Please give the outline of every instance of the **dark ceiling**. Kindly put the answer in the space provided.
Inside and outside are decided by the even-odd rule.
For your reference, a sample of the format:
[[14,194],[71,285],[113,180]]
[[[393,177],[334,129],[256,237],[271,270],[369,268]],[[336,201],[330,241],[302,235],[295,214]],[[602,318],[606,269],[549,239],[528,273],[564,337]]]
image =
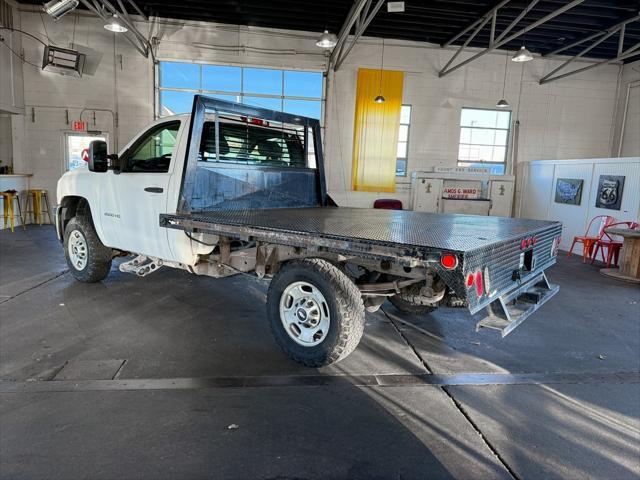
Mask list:
[[[146,14],[172,18],[319,32],[326,28],[337,34],[354,1],[346,0],[135,0]],[[384,5],[364,34],[368,36],[411,40],[442,44],[476,20],[498,3],[498,0],[405,0],[405,13],[388,13]],[[531,51],[541,54],[548,53],[562,46],[599,31],[604,30],[640,12],[640,0],[587,0],[502,47],[511,50],[519,48],[523,41]],[[515,32],[567,4],[571,0],[540,0],[512,32]],[[496,30],[498,34],[529,4],[530,0],[512,0],[499,10]],[[615,34],[590,51],[586,56],[598,58],[614,58],[618,50],[619,34]],[[624,49],[640,42],[640,20],[626,26]],[[478,47],[487,46],[490,33],[490,21],[470,45]],[[563,54],[576,54],[589,43],[564,51]],[[43,2],[36,0],[22,0],[22,3],[38,4]],[[461,44],[466,38],[462,37],[457,43]]]

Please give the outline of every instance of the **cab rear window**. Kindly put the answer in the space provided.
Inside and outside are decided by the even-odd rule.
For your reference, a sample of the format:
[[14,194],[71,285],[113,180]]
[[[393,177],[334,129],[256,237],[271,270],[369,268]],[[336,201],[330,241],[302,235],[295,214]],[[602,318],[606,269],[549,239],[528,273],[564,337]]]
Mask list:
[[306,167],[303,142],[298,133],[292,130],[278,129],[238,123],[219,123],[220,137],[218,159],[216,155],[215,122],[204,122],[200,151],[199,161],[262,166],[285,167],[295,167],[302,168]]

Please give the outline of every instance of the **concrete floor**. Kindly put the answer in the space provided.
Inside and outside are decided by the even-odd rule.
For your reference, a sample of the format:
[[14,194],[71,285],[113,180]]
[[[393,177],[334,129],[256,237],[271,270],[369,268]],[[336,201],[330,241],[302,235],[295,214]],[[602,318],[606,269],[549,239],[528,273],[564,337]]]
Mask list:
[[600,277],[595,267],[562,256],[548,277],[562,286],[559,295],[504,340],[492,331],[474,332],[474,319],[463,309],[445,309],[420,317],[404,316],[387,303],[377,314],[368,314],[365,336],[356,352],[337,366],[318,370],[300,367],[281,354],[271,337],[264,316],[265,284],[245,277],[214,280],[167,269],[142,279],[113,270],[106,281],[92,285],[76,283],[68,273],[52,228],[32,226],[26,231],[0,233],[0,478],[102,479],[287,478],[506,478],[530,479],[549,478],[639,478],[640,466],[640,288]]

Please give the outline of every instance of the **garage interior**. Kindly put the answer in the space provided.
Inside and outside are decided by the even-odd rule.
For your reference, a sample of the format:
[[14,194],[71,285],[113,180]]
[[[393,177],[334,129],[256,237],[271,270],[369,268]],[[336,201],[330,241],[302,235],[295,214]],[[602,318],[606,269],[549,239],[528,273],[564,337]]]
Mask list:
[[[243,1],[55,0],[51,2],[0,0],[0,183],[4,212],[0,251],[0,478],[112,479],[117,478],[380,478],[631,479],[640,476],[640,239],[640,6],[636,0],[407,0]],[[563,222],[557,263],[545,272],[560,292],[508,335],[475,326],[484,315],[450,303],[430,313],[410,315],[387,301],[376,311],[366,313],[364,335],[357,349],[340,363],[318,368],[304,367],[285,356],[272,337],[264,309],[270,279],[246,273],[217,279],[166,266],[142,279],[118,268],[132,257],[116,257],[108,277],[96,283],[78,283],[70,272],[56,230],[57,182],[66,172],[86,170],[89,142],[103,140],[111,153],[121,152],[155,120],[191,112],[195,94],[316,119],[320,122],[327,194],[338,207],[372,209],[375,204],[434,214],[467,214]],[[393,128],[361,120],[362,104],[395,110]],[[619,245],[592,251],[573,238],[595,236]],[[625,233],[606,232],[613,223]]]

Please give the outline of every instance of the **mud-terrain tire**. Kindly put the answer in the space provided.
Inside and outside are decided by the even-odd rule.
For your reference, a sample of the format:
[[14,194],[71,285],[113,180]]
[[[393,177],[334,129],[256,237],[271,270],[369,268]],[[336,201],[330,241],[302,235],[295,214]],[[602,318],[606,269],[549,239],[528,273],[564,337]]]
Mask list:
[[437,309],[437,307],[432,304],[426,304],[423,297],[420,294],[421,284],[414,284],[403,290],[400,293],[393,296],[389,297],[389,301],[401,312],[413,315],[419,315],[429,313]]
[[345,273],[328,261],[321,259],[303,259],[289,262],[283,265],[271,281],[267,297],[267,314],[273,335],[280,348],[293,360],[308,367],[318,367],[328,365],[342,360],[355,350],[363,334],[365,319],[365,311],[360,292],[354,283]]
[[96,233],[91,220],[83,216],[76,216],[69,221],[64,231],[64,247],[65,259],[71,273],[76,280],[88,283],[98,282],[107,277],[111,268],[112,260],[112,250],[102,244]]

